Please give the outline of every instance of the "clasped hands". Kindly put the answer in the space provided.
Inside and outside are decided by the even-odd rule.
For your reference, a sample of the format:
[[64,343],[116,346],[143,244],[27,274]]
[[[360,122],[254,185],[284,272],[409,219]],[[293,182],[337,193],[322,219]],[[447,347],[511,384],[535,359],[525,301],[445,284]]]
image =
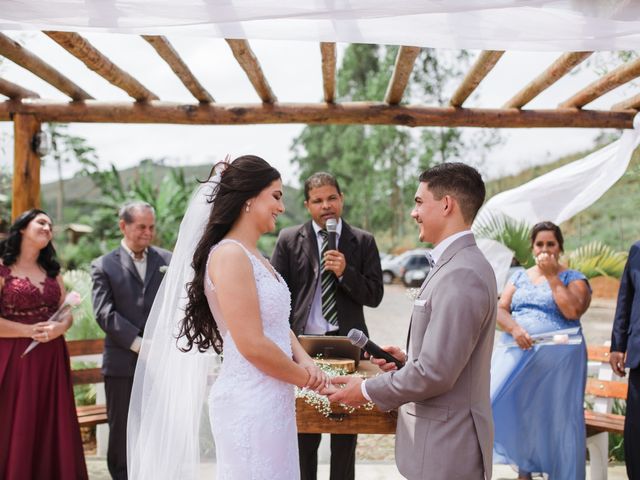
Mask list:
[[27,336],[41,343],[46,343],[64,334],[66,330],[66,325],[60,322],[44,321],[46,322],[39,322],[32,325],[28,325],[29,330]]
[[[326,383],[316,390],[320,395],[326,395],[332,403],[339,403],[354,407],[361,406],[369,402],[363,395],[361,386],[363,379],[358,376],[340,376],[331,378],[327,377],[330,383]],[[369,357],[371,362],[379,367],[385,372],[397,370],[396,364],[379,358]],[[381,348],[406,364],[406,355],[399,347],[393,346],[383,346]],[[322,372],[325,376],[327,374]]]

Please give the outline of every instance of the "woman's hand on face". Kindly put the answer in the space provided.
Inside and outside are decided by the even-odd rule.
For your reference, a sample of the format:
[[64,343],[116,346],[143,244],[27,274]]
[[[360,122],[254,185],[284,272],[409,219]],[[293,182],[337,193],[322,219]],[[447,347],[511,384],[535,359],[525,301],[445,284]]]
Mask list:
[[66,326],[60,322],[50,322],[40,322],[34,325],[33,326],[33,335],[31,335],[31,338],[41,343],[46,343],[64,334],[66,330]]
[[528,332],[523,328],[519,324],[512,329],[510,333],[515,341],[521,349],[526,350],[530,349],[533,345],[533,341]]
[[554,276],[558,274],[560,270],[560,266],[557,256],[543,252],[538,255],[536,259],[538,267],[544,276]]

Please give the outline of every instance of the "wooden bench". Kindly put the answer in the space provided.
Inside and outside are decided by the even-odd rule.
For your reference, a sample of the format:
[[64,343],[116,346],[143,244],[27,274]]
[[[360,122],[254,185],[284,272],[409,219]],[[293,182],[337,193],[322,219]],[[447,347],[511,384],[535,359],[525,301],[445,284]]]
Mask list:
[[626,400],[627,394],[627,383],[617,380],[609,363],[609,346],[588,346],[588,353],[589,367],[597,369],[597,378],[588,377],[585,394],[594,397],[592,409],[585,409],[585,420],[587,431],[587,445],[590,456],[591,480],[607,480],[609,433],[623,434],[625,416],[611,413],[613,405],[615,399]]
[[[96,405],[76,406],[78,419],[80,426],[92,426],[107,423],[106,404],[98,404]],[[104,340],[100,339],[93,339],[91,340],[75,340],[67,342],[67,347],[72,361],[77,357],[91,355],[103,355]],[[103,383],[103,376],[100,368],[90,368],[72,369],[72,381],[73,385],[91,384],[98,384]]]

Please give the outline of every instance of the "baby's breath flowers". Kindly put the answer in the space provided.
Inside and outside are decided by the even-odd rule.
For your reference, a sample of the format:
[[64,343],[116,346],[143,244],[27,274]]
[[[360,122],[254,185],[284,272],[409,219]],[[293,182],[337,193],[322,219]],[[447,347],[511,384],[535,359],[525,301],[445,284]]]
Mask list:
[[[302,398],[309,405],[313,407],[322,415],[327,418],[333,413],[329,399],[327,397],[309,389],[296,387],[296,398]],[[343,376],[363,376],[357,373],[349,373],[343,368],[318,363],[318,367],[330,377]],[[368,411],[372,410],[374,405],[371,401],[360,407],[353,407],[342,404],[340,404],[341,411],[338,413],[353,413],[358,408],[362,408]]]

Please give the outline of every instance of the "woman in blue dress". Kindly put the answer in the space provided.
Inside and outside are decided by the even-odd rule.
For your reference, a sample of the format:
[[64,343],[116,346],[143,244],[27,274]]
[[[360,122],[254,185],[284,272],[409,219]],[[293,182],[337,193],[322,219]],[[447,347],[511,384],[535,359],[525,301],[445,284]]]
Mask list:
[[[557,260],[563,251],[563,237],[560,228],[551,222],[541,222],[532,227],[531,244],[536,265],[525,271],[516,272],[505,288],[499,301],[497,322],[504,332],[495,347],[491,367],[491,396],[495,428],[494,462],[517,466],[520,479],[531,479],[531,472],[547,474],[551,480],[585,479],[585,428],[583,406],[586,377],[587,357],[579,320],[590,304],[591,291],[585,276],[576,270],[565,269]],[[577,327],[575,338],[583,341],[557,345],[550,342],[536,342],[541,336],[552,337],[554,332]],[[565,336],[557,336],[556,340],[566,340]]]

